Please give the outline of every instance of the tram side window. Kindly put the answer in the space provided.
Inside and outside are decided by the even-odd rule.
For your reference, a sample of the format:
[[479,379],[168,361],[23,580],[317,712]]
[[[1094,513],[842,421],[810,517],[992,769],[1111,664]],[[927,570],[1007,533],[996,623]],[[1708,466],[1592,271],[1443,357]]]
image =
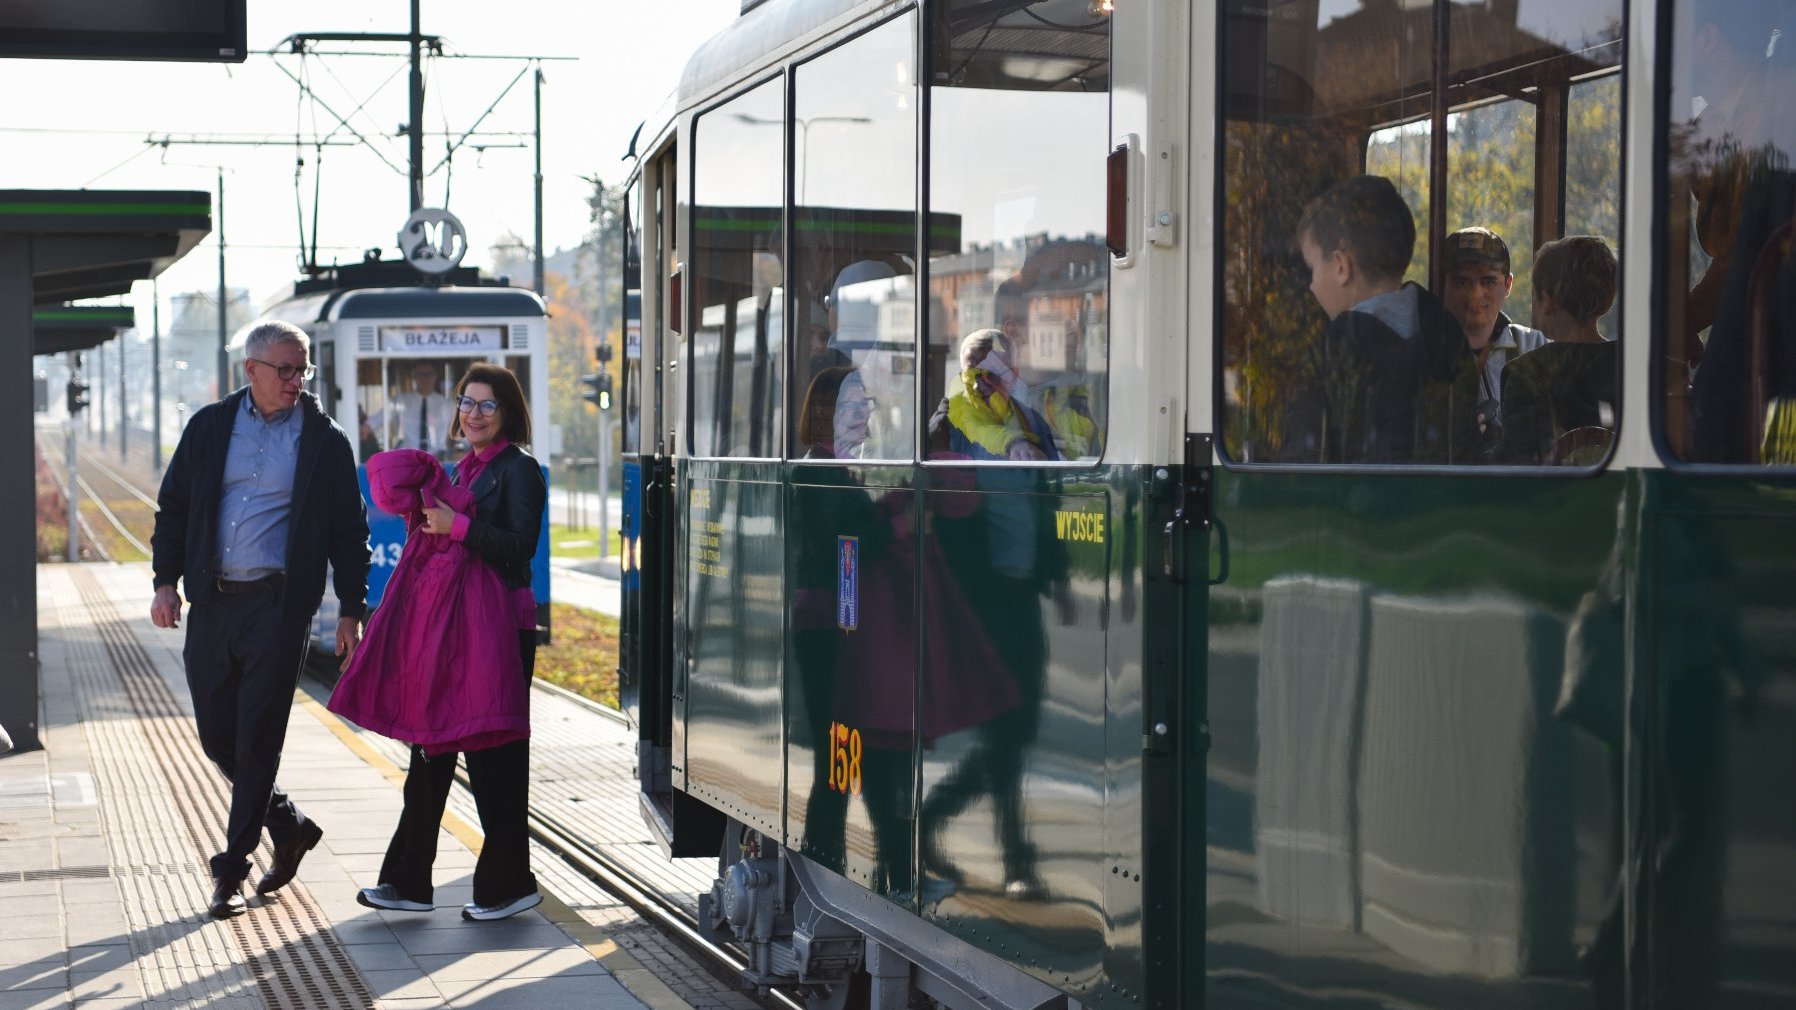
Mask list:
[[1676,5],[1673,30],[1667,190],[1662,196],[1666,218],[1662,307],[1660,413],[1664,446],[1674,459],[1696,463],[1778,466],[1796,465],[1796,256],[1792,256],[1792,231],[1796,224],[1796,110],[1787,97],[1796,91],[1796,4],[1786,0],[1691,0]]
[[[1618,227],[1623,0],[1567,5],[1232,2],[1224,24],[1224,248],[1221,421],[1226,455],[1242,463],[1595,465],[1613,443],[1620,397],[1619,335],[1613,312],[1615,280],[1590,279],[1611,296],[1593,317],[1537,290],[1535,250],[1551,240],[1581,233],[1602,244],[1612,274]],[[1534,394],[1509,403],[1505,375],[1530,377]],[[1574,257],[1574,266],[1603,271],[1602,257]]]
[[794,74],[796,153],[793,273],[795,406],[792,454],[797,458],[911,460],[915,450],[916,96],[913,56],[915,13],[901,16],[797,68]]
[[781,79],[773,79],[700,116],[694,124],[693,243],[691,258],[694,318],[687,352],[690,366],[692,453],[701,457],[765,458],[780,455],[779,433],[783,424],[782,368],[785,267],[782,251],[784,96]]
[[623,312],[623,333],[621,397],[622,407],[622,451],[626,454],[642,453],[641,430],[643,391],[642,344],[642,259],[640,222],[642,203],[640,182],[632,182],[626,190],[621,225],[623,232],[622,306]]
[[925,441],[929,458],[1030,461],[1094,461],[1103,453],[1110,391],[1107,328],[1110,260],[1105,246],[1104,164],[1109,144],[1110,37],[1108,21],[1039,17],[1030,9],[975,0],[953,0],[931,23],[935,61],[930,124],[929,288],[926,309],[925,402],[932,410]]

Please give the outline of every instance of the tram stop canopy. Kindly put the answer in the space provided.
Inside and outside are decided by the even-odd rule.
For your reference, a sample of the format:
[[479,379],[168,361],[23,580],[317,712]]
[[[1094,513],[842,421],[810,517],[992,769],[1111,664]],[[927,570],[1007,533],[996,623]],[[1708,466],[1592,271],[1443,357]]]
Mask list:
[[[123,312],[66,305],[73,301],[126,294],[134,281],[155,277],[194,247],[211,229],[211,194],[184,191],[0,190],[0,417],[17,420],[16,433],[33,429],[33,354],[92,347],[114,336]],[[13,523],[0,530],[0,721],[20,749],[38,746],[38,668],[35,524]],[[35,515],[34,438],[0,439],[0,515]]]

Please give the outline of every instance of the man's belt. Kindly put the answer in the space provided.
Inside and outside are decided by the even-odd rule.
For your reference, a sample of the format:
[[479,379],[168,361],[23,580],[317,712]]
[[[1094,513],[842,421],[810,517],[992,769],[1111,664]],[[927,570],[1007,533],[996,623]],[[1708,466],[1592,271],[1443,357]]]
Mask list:
[[283,578],[282,573],[274,573],[255,580],[232,580],[221,578],[215,578],[215,589],[222,594],[242,594],[263,591],[276,591],[280,588]]

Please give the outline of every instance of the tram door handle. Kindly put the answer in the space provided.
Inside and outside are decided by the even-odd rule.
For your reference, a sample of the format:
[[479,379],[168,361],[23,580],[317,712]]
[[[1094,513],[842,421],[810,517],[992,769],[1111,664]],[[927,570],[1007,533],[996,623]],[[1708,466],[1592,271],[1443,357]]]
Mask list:
[[1164,527],[1165,542],[1163,555],[1165,578],[1175,584],[1184,584],[1186,580],[1188,547],[1183,533],[1189,524],[1212,530],[1216,537],[1219,559],[1218,571],[1214,576],[1209,576],[1207,563],[1205,573],[1208,586],[1216,586],[1227,582],[1230,572],[1230,551],[1226,525],[1217,518],[1191,523],[1181,508]]

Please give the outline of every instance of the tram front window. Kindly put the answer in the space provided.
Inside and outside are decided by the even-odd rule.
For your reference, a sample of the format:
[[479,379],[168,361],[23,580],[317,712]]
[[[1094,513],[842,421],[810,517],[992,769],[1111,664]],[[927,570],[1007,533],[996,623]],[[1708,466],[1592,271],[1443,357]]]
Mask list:
[[455,382],[474,359],[414,358],[363,361],[359,370],[357,395],[359,447],[363,459],[375,452],[396,448],[419,448],[443,459],[449,456],[454,409],[451,400]]

